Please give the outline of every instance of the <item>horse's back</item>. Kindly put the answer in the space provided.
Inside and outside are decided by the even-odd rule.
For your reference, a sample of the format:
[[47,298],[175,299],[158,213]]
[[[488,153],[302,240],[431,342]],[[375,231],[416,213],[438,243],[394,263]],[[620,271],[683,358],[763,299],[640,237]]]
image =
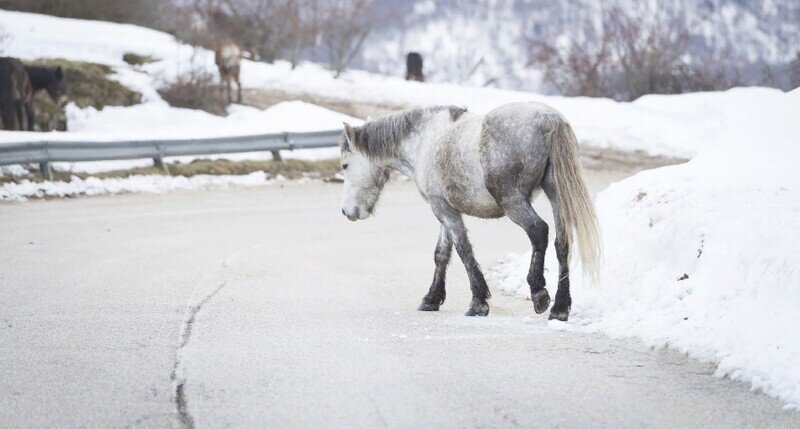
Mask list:
[[481,160],[486,178],[487,187],[494,196],[499,198],[504,193],[520,190],[529,198],[541,182],[547,167],[550,154],[549,147],[549,135],[558,123],[563,121],[563,116],[555,109],[545,104],[533,102],[524,102],[505,105],[488,112],[484,119],[481,140]]
[[558,123],[564,120],[562,115],[555,109],[545,104],[536,102],[520,102],[505,105],[497,108],[486,114],[483,125],[483,133],[486,140],[482,144],[491,145],[493,150],[521,150],[524,155],[547,147],[547,136],[555,127]]
[[450,124],[447,129],[434,143],[432,152],[423,163],[421,174],[423,182],[421,188],[425,197],[442,197],[454,208],[464,214],[485,218],[495,218],[504,215],[495,200],[487,191],[480,159],[480,137],[484,118],[467,112]]

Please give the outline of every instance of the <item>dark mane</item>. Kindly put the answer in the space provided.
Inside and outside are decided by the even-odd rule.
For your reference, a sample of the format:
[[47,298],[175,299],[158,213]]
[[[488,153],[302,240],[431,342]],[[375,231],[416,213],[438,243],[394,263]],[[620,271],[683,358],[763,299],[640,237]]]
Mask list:
[[387,115],[368,122],[356,129],[353,143],[356,149],[373,159],[385,159],[395,156],[401,142],[410,135],[418,130],[420,125],[435,114],[444,111],[449,111],[451,120],[456,121],[467,109],[454,106],[434,106],[425,108],[417,108],[398,113]]

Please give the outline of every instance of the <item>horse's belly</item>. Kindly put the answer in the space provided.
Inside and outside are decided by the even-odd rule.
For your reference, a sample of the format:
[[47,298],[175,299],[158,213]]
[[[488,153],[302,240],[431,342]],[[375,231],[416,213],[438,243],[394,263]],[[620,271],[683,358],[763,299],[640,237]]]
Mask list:
[[447,199],[451,206],[460,212],[467,215],[482,218],[496,218],[501,217],[505,214],[502,209],[484,187],[482,189],[467,187],[452,184],[447,187]]
[[444,167],[441,171],[446,172],[442,177],[447,201],[459,211],[467,215],[485,218],[495,218],[503,216],[503,212],[494,198],[489,192],[486,186],[484,172],[477,146],[467,144],[450,149],[444,158],[440,158],[440,165]]

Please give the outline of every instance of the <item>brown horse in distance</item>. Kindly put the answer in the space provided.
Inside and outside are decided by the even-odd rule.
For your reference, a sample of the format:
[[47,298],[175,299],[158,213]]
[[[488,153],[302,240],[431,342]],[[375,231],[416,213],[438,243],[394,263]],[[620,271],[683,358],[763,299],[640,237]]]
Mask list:
[[240,79],[240,69],[243,52],[239,45],[232,38],[223,38],[216,43],[214,47],[215,53],[215,62],[219,71],[221,82],[225,85],[228,103],[232,102],[232,83],[235,82],[237,87],[237,102],[241,103],[242,99],[242,95]]

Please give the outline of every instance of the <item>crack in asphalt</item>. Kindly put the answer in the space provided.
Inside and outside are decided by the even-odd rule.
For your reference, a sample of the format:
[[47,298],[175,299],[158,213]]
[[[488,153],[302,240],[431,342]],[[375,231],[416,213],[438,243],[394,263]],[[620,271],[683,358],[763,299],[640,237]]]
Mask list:
[[218,286],[209,294],[196,304],[191,306],[187,305],[188,309],[186,317],[182,325],[181,334],[174,355],[174,361],[171,379],[174,384],[174,400],[180,428],[190,429],[194,427],[194,422],[192,417],[188,410],[188,405],[185,391],[186,379],[185,374],[182,373],[182,363],[180,357],[180,352],[189,342],[196,317],[204,305],[212,299],[216,294],[220,292],[227,282],[223,282]]

